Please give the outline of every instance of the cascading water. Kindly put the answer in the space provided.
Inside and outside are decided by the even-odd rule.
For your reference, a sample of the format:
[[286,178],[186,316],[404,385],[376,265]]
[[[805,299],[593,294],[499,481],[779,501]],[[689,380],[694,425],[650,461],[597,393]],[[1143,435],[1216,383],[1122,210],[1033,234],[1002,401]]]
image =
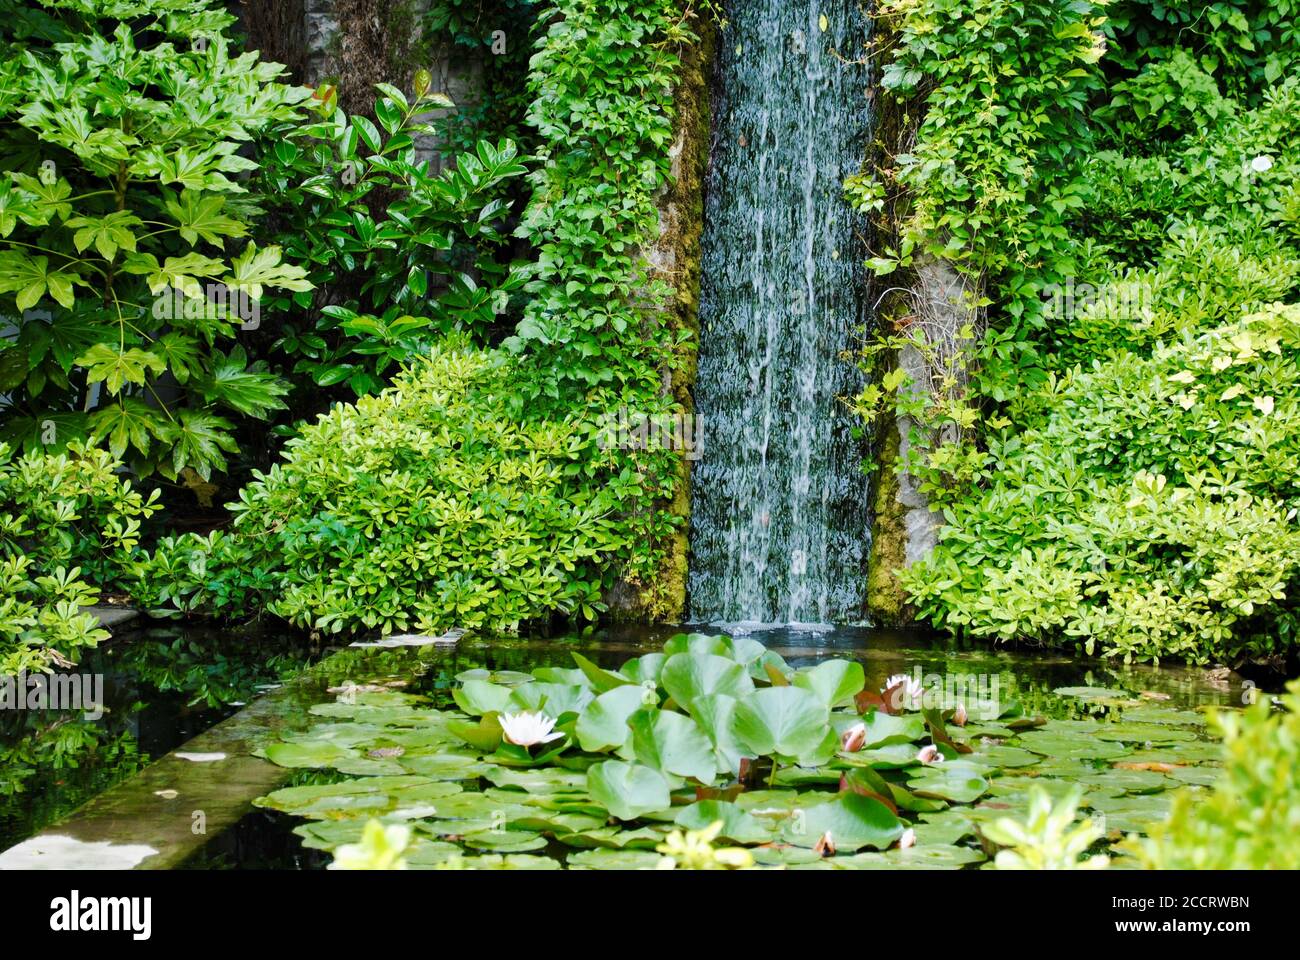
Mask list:
[[695,404],[704,442],[692,479],[691,567],[688,583],[692,619],[700,622],[847,623],[862,621],[870,534],[868,479],[862,471],[863,445],[852,436],[851,414],[840,400],[859,391],[861,376],[843,354],[866,319],[859,219],[843,199],[843,179],[859,170],[870,132],[869,71],[858,59],[867,20],[856,0],[736,0],[720,33],[711,162],[706,188],[700,311],[701,337]]

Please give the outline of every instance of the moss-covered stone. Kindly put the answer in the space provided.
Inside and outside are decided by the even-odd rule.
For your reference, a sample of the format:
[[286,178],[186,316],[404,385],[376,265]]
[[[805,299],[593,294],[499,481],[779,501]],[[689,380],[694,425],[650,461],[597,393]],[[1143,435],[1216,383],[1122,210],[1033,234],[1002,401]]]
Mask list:
[[[711,19],[703,16],[697,26],[699,40],[681,52],[681,71],[674,92],[675,125],[670,152],[672,159],[672,179],[659,198],[660,233],[656,242],[646,251],[653,277],[668,284],[673,293],[658,316],[675,331],[689,334],[673,364],[664,366],[664,389],[688,416],[694,413],[692,394],[698,363],[700,269],[704,181],[707,168],[711,126],[710,75],[716,44],[716,30]],[[665,547],[665,560],[651,583],[622,580],[607,596],[611,619],[624,622],[676,622],[685,618],[689,542],[690,490],[690,464],[684,450],[678,464],[678,480],[675,496],[665,507],[682,522]]]
[[899,437],[893,418],[887,418],[879,434],[875,494],[873,498],[873,537],[868,570],[867,603],[873,621],[881,625],[897,625],[912,620],[912,612],[906,593],[898,579],[897,573],[906,566],[906,542],[905,507],[899,498],[899,482],[896,468],[899,452]]

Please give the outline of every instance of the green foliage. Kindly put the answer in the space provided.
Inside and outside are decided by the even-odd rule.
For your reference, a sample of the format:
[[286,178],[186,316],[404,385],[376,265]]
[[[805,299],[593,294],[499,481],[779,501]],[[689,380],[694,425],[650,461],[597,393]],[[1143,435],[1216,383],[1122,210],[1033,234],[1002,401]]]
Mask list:
[[145,0],[107,4],[61,0],[47,4],[53,46],[25,38],[0,45],[0,137],[9,168],[0,180],[0,292],[18,312],[17,330],[2,342],[0,388],[13,398],[5,436],[29,449],[87,436],[144,472],[156,470],[171,478],[190,468],[206,479],[235,449],[232,417],[263,417],[283,404],[284,384],[230,342],[240,327],[258,322],[253,306],[267,288],[308,290],[302,269],[283,262],[281,248],[251,241],[243,177],[256,166],[239,151],[265,127],[294,119],[307,92],[274,82],[281,69],[250,54],[232,57],[224,31],[234,19],[206,0]]
[[439,0],[430,4],[423,22],[428,39],[451,47],[457,55],[469,54],[479,61],[482,71],[477,105],[458,104],[457,109],[434,123],[453,151],[471,150],[478,140],[507,137],[525,145],[525,150],[531,150],[534,133],[523,123],[529,104],[527,79],[532,46],[530,39],[539,4],[534,0]]
[[449,344],[418,361],[389,391],[337,407],[287,444],[286,459],[240,492],[233,533],[166,541],[147,566],[148,603],[235,614],[252,601],[294,623],[331,633],[377,628],[387,634],[414,628],[432,632],[452,626],[507,630],[555,611],[591,618],[599,607],[603,571],[613,556],[628,549],[625,531],[613,517],[626,491],[591,476],[596,437],[590,425],[576,419],[517,419],[510,413],[511,369],[503,356]]
[[992,441],[985,489],[947,508],[943,540],[932,556],[902,575],[921,611],[939,623],[983,635],[1044,641],[1078,637],[1088,650],[1143,659],[1177,656],[1193,660],[1259,658],[1289,650],[1297,643],[1297,620],[1290,597],[1300,576],[1300,530],[1294,525],[1296,416],[1300,406],[1300,307],[1277,307],[1183,344],[1158,348],[1149,360],[1130,353],[1087,371],[1074,371],[1035,396],[1037,408],[1020,431]]
[[1276,81],[1293,72],[1300,61],[1300,27],[1296,26],[1300,7],[1292,0],[1163,0],[1157,4],[1141,0],[1118,0],[1107,8],[1111,34],[1126,40],[1111,56],[1117,66],[1129,71],[1141,71],[1145,62],[1160,63],[1190,57],[1221,86],[1225,94],[1251,102]]
[[267,305],[280,319],[266,357],[292,359],[294,374],[306,375],[318,389],[346,384],[346,398],[379,392],[401,365],[422,352],[430,340],[454,331],[465,331],[486,342],[524,278],[523,268],[499,262],[510,205],[502,195],[511,180],[526,172],[512,141],[480,142],[456,159],[455,166],[437,174],[416,157],[416,138],[432,134],[432,127],[417,118],[449,103],[445,96],[420,88],[411,99],[391,85],[382,84],[375,110],[378,126],[363,116],[349,117],[337,105],[330,87],[317,91],[317,121],[307,125],[287,124],[270,130],[261,153],[261,169],[252,190],[276,227],[273,238],[289,258],[306,266],[311,289],[268,298]]
[[1218,870],[1293,869],[1300,867],[1300,847],[1296,827],[1300,820],[1300,681],[1293,681],[1282,699],[1282,711],[1274,710],[1264,697],[1244,711],[1217,711],[1212,720],[1224,738],[1223,772],[1208,797],[1177,796],[1168,823],[1153,826],[1148,839],[1131,838],[1128,845],[1146,867],[1158,869],[1214,869]]
[[542,137],[541,166],[532,176],[535,193],[518,232],[537,248],[538,273],[527,289],[534,295],[508,348],[532,359],[538,381],[525,399],[580,394],[602,386],[653,398],[664,366],[675,361],[677,334],[647,312],[665,297],[665,285],[649,277],[643,251],[657,235],[656,193],[669,177],[674,72],[681,64],[674,47],[691,39],[678,4],[667,0],[615,0],[597,5],[577,0],[560,0],[532,60],[530,121]]
[[[1300,274],[1294,162],[1287,147],[1300,132],[1300,79],[1286,75],[1295,56],[1293,27],[1264,4],[1108,4],[1053,4],[980,4],[929,0],[887,6],[899,33],[886,85],[924,101],[916,148],[898,160],[898,185],[909,191],[899,227],[903,245],[882,269],[920,248],[957,266],[969,285],[974,323],[958,335],[959,348],[921,384],[888,362],[902,345],[940,354],[920,324],[880,338],[862,357],[878,378],[856,402],[861,414],[905,413],[914,423],[908,457],[900,459],[947,520],[937,551],[901,577],[923,615],[950,628],[1000,638],[1067,644],[1127,659],[1265,660],[1295,647],[1296,490],[1282,464],[1292,446],[1289,412],[1299,398],[1294,360],[1297,308],[1279,306],[1295,297]],[[850,194],[869,205],[876,196],[851,183]]]
[[1099,32],[1102,5],[1081,0],[934,0],[922,3],[902,0],[882,4],[880,12],[901,35],[897,53],[882,75],[882,85],[900,95],[921,93],[926,105],[915,150],[898,158],[897,182],[911,193],[913,210],[904,235],[903,257],[917,247],[963,263],[977,273],[1051,266],[1067,236],[1066,220],[1086,202],[1072,169],[1085,158],[1092,141],[1086,118],[1088,95],[1100,87],[1100,72],[1095,66],[1104,49]]
[[1003,818],[985,826],[981,832],[987,839],[1007,848],[998,852],[994,862],[995,868],[1001,870],[1046,869],[1101,869],[1109,866],[1109,859],[1105,855],[1080,859],[1104,832],[1089,819],[1077,824],[1081,791],[1077,788],[1054,804],[1051,797],[1042,788],[1036,787],[1030,791],[1028,816],[1022,821],[1012,818]]
[[74,660],[78,651],[107,637],[94,616],[80,609],[97,601],[100,587],[120,588],[138,547],[140,523],[155,511],[156,492],[147,499],[116,475],[117,464],[107,452],[74,444],[65,454],[30,454],[16,459],[7,445],[0,442],[0,676],[23,670],[36,671]]

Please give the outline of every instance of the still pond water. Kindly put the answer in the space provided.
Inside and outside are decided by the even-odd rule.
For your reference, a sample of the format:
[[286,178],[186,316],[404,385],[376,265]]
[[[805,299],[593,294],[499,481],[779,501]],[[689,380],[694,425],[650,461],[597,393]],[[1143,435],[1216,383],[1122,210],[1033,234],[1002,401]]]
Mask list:
[[[105,715],[97,721],[65,714],[18,712],[0,718],[0,850],[60,819],[101,790],[121,781],[329,652],[281,635],[153,628],[122,635],[87,658],[81,669],[105,674]],[[1240,680],[1179,667],[1155,668],[1079,660],[1051,652],[1011,652],[936,638],[925,633],[850,628],[825,631],[755,630],[750,634],[798,668],[832,657],[862,662],[870,689],[879,689],[887,677],[901,672],[926,678],[962,676],[1024,706],[1026,712],[1061,721],[1148,715],[1151,709],[1179,712],[1206,706],[1237,706],[1243,701]],[[458,675],[470,670],[527,671],[543,666],[573,667],[572,652],[580,652],[605,668],[616,669],[627,660],[656,650],[681,627],[615,628],[591,635],[541,639],[463,639],[457,647],[353,650],[320,666],[320,701],[335,699],[325,690],[343,683],[398,682],[404,692],[428,697],[433,707],[455,709],[450,696]],[[297,832],[303,820],[283,813],[251,809],[235,828],[215,837],[184,865],[193,868],[322,868],[332,859],[325,850],[306,848]],[[1057,691],[1096,688],[1125,691],[1128,707],[1117,706],[1114,698],[1091,698]],[[294,771],[291,784],[327,783],[345,778],[330,771]]]

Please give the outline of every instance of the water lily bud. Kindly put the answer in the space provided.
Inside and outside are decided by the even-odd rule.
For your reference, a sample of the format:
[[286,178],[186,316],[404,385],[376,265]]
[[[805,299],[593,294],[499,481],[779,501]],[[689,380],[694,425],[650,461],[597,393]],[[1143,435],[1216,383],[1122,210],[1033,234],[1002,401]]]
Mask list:
[[841,739],[842,749],[846,752],[856,752],[862,749],[866,740],[866,731],[865,724],[859,723],[844,732]]
[[916,841],[915,829],[908,827],[899,838],[898,845],[900,849],[906,849],[915,845]]
[[963,726],[967,723],[968,715],[964,703],[959,702],[956,706],[953,717],[953,723],[958,726]]
[[923,764],[933,764],[943,762],[944,757],[936,745],[931,744],[921,748],[917,755],[916,759]]
[[820,856],[833,856],[836,852],[836,848],[830,831],[826,831],[819,839],[814,848],[814,852]]

